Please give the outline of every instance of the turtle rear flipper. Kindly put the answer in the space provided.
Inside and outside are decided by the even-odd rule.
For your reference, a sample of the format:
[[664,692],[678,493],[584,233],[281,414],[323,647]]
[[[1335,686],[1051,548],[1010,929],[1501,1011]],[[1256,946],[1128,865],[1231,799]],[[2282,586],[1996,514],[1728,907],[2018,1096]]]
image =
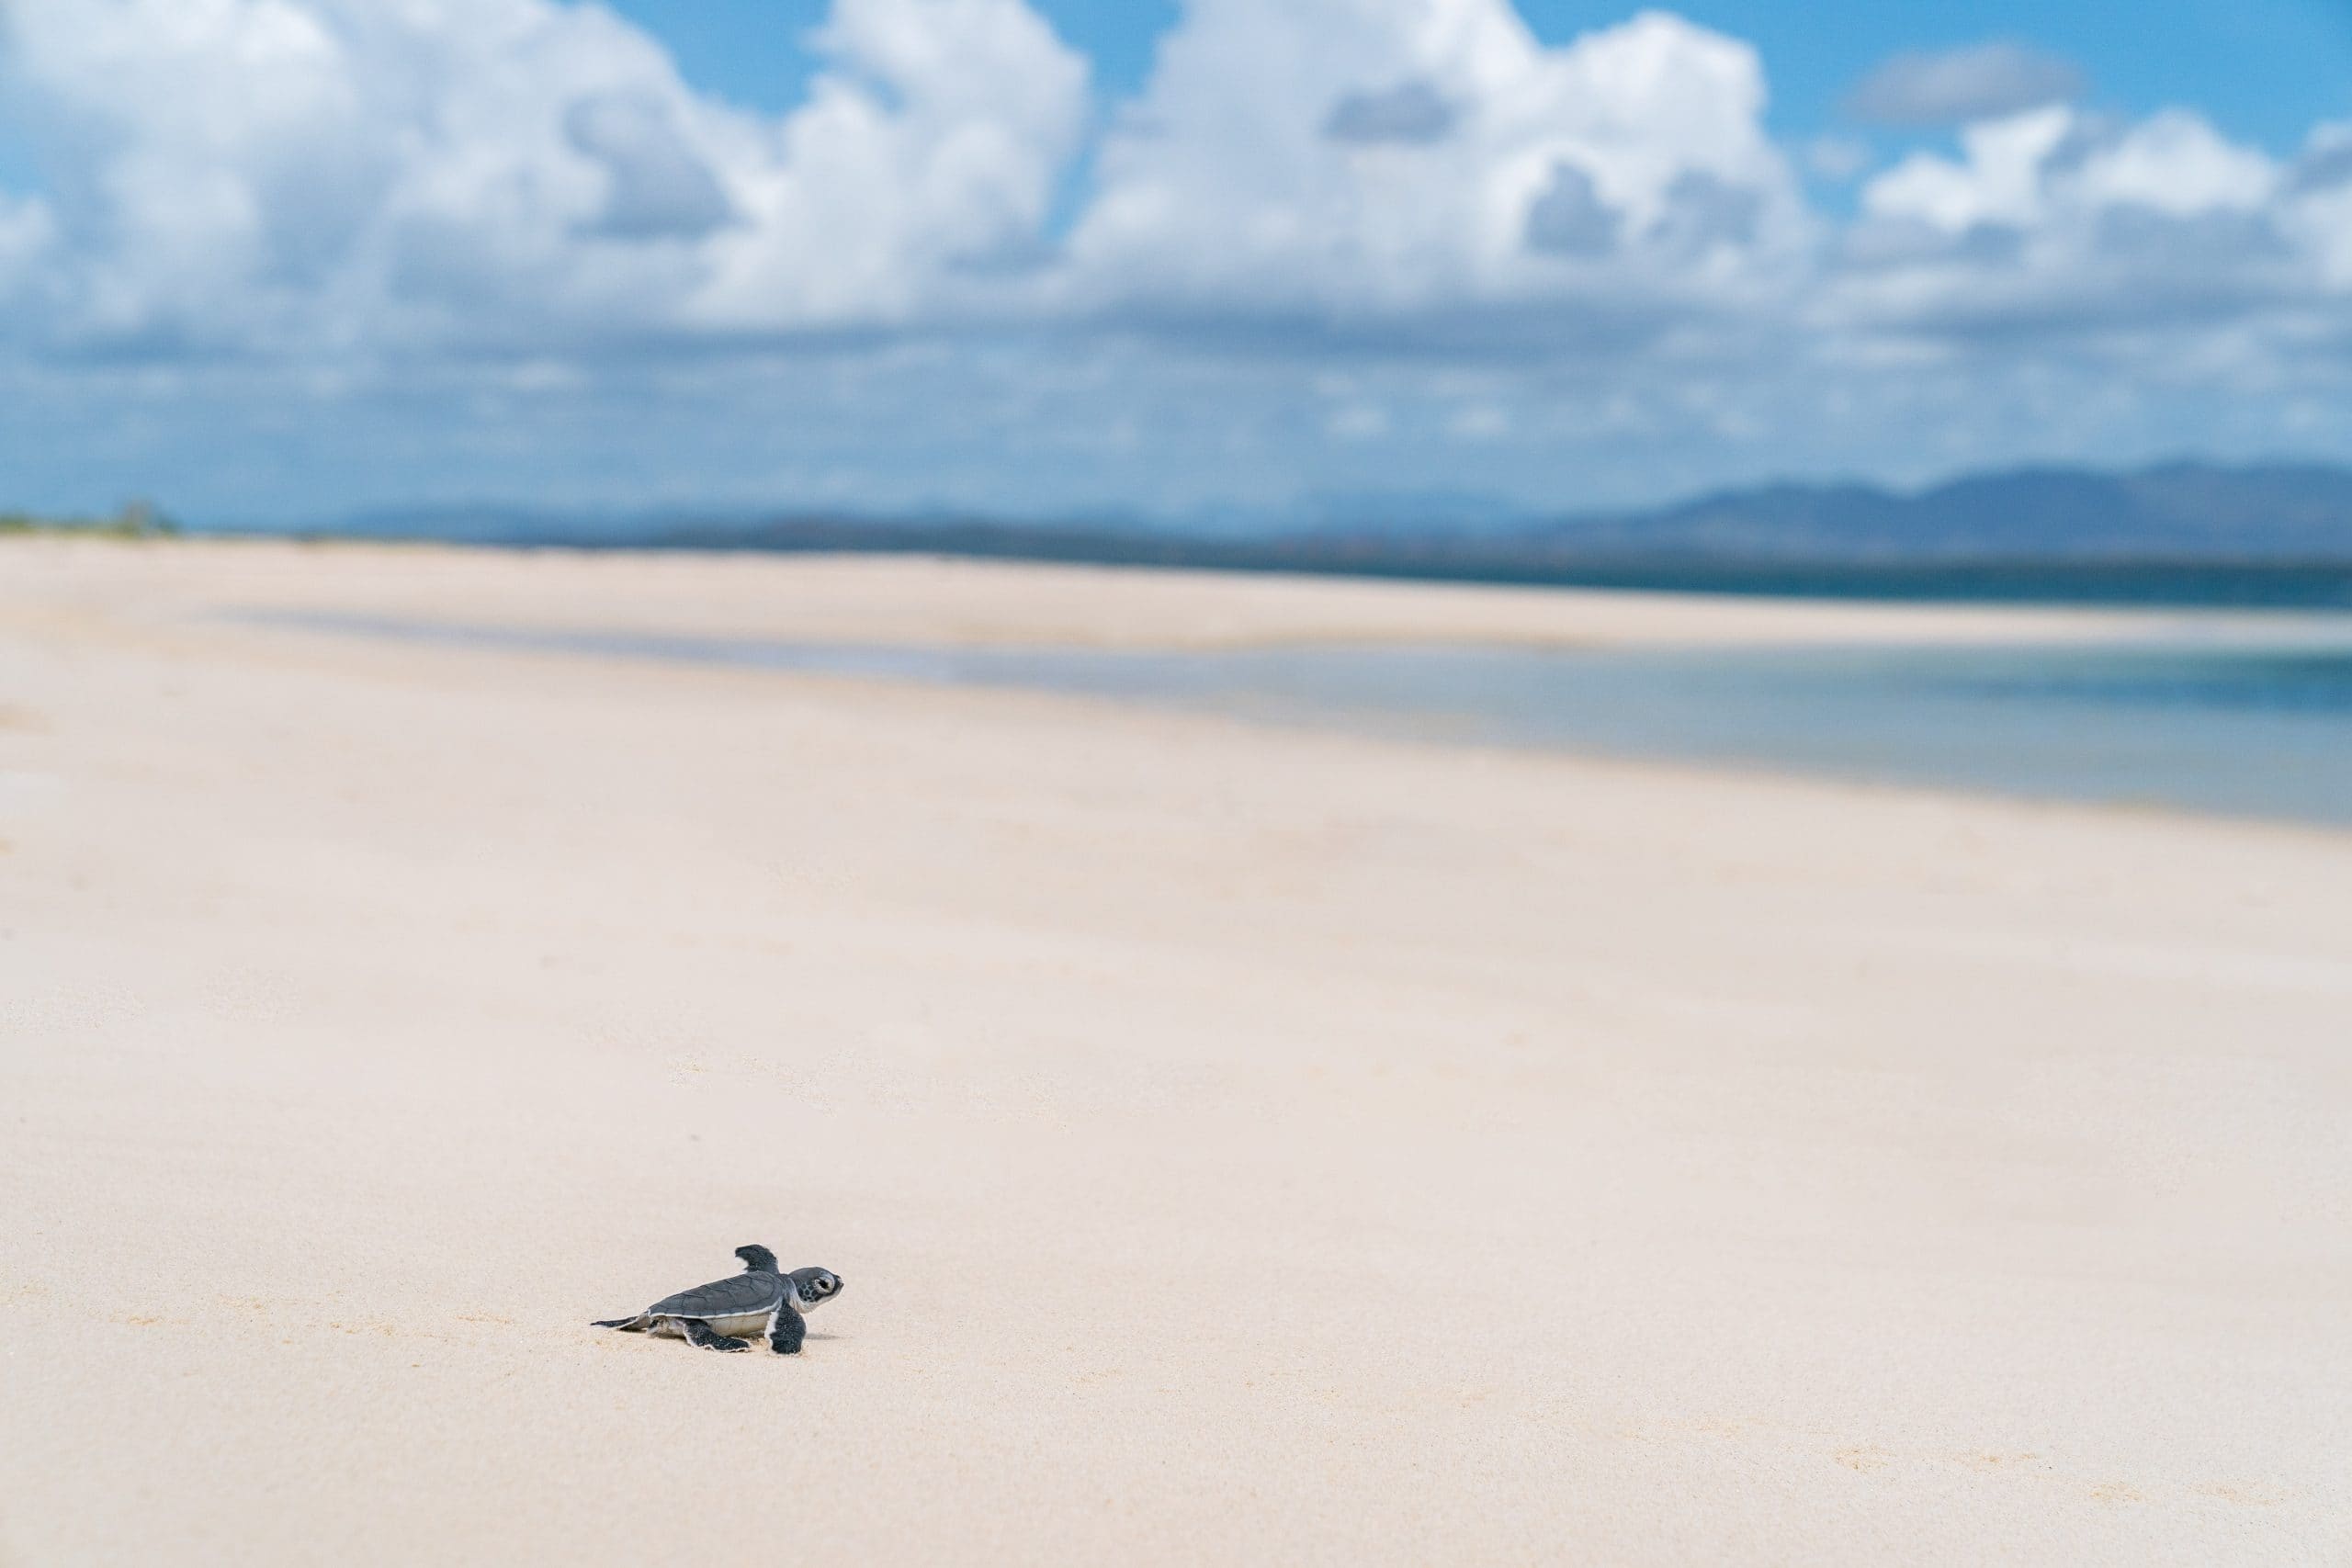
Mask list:
[[745,1339],[718,1336],[703,1319],[679,1319],[681,1327],[687,1340],[697,1348],[724,1352],[739,1352],[749,1349],[749,1342]]
[[640,1314],[634,1316],[615,1320],[599,1320],[592,1323],[592,1326],[635,1333],[644,1332],[648,1325],[648,1314]]

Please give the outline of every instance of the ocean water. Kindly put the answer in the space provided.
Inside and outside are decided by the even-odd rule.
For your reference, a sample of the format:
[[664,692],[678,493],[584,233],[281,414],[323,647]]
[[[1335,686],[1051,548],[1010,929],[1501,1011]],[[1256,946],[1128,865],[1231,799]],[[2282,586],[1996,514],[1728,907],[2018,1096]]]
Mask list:
[[2263,633],[2194,626],[2142,642],[2089,646],[1655,649],[1563,649],[1470,646],[1311,646],[1220,651],[850,646],[433,625],[344,617],[274,615],[275,625],[477,646],[745,666],[847,678],[1030,689],[1416,739],[1746,767],[2035,797],[2152,806],[2352,826],[2352,618],[2285,621]]

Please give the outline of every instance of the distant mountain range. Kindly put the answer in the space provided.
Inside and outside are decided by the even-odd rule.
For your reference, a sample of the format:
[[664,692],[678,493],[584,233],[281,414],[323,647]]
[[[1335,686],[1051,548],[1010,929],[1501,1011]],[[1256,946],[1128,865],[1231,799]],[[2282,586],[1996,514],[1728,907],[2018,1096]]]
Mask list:
[[1355,497],[1304,525],[1197,528],[1118,521],[1022,522],[983,517],[898,519],[810,513],[721,517],[571,516],[484,509],[411,513],[356,519],[335,534],[584,546],[905,553],[1524,582],[1570,582],[1754,591],[1976,597],[2176,599],[2352,604],[2352,468],[2312,464],[2222,465],[2178,462],[2119,473],[2064,467],[1978,473],[1911,492],[1859,483],[1784,483],[1723,491],[1654,509],[1514,516],[1469,497],[1455,508],[1418,495],[1385,509],[1377,498]]
[[1648,512],[1565,518],[1535,528],[1521,537],[1584,555],[1668,555],[1775,560],[1887,561],[2042,560],[2056,558],[2352,559],[2352,468],[2314,465],[2229,467],[2176,462],[2121,474],[2063,468],[2027,468],[1963,477],[1912,493],[1863,485],[1785,484],[1722,492]]

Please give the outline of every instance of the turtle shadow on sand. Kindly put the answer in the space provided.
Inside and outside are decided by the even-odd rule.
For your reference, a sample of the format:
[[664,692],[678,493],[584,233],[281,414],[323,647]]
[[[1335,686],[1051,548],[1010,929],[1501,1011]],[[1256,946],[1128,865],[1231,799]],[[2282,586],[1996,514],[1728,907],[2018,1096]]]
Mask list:
[[820,1267],[781,1271],[775,1254],[761,1245],[748,1244],[734,1250],[745,1266],[744,1272],[665,1297],[634,1316],[596,1322],[592,1326],[684,1339],[701,1348],[727,1352],[748,1351],[752,1335],[763,1336],[776,1354],[797,1354],[807,1337],[805,1314],[841,1292],[842,1277]]

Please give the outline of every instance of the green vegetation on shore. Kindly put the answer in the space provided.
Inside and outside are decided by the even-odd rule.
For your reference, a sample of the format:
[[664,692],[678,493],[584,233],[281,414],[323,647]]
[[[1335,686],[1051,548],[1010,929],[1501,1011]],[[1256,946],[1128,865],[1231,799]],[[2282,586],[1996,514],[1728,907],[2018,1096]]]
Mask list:
[[181,531],[178,525],[150,502],[133,500],[110,516],[47,516],[21,511],[0,511],[0,536],[33,534],[63,535],[119,539],[153,539],[176,536]]

